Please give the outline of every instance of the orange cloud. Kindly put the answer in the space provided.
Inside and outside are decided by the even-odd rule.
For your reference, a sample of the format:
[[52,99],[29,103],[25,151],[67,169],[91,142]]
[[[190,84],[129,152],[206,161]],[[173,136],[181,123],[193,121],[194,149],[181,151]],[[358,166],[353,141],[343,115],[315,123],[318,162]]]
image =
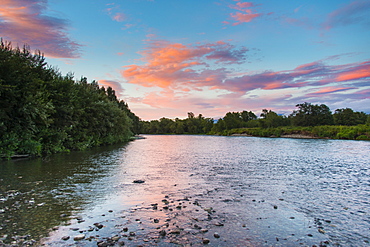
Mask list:
[[261,14],[245,14],[241,13],[237,12],[239,13],[231,14],[231,18],[232,17],[237,21],[239,22],[233,23],[234,26],[237,25],[248,22],[250,22],[255,18],[261,16]]
[[219,42],[200,45],[186,45],[179,43],[171,43],[163,41],[153,41],[145,51],[141,52],[145,65],[131,65],[125,66],[121,73],[124,78],[130,83],[137,84],[147,87],[151,87],[155,86],[163,88],[194,88],[206,86],[211,86],[218,83],[218,81],[225,79],[226,69],[209,69],[209,62],[229,64],[236,64],[245,61],[247,50],[246,48],[235,49],[235,47],[224,42]]
[[355,89],[352,87],[325,87],[315,92],[309,94],[311,95],[320,94],[327,94],[337,92],[344,91],[352,89]]
[[[239,24],[251,22],[254,19],[262,15],[263,14],[257,13],[253,13],[251,9],[250,8],[256,6],[251,2],[238,2],[234,5],[230,5],[229,7],[237,10],[241,12],[231,13],[230,16],[237,22],[232,23],[233,26],[239,25]],[[223,22],[223,23],[227,24],[231,24],[228,22]]]
[[338,74],[336,78],[337,81],[344,81],[355,80],[370,77],[370,64],[368,63],[364,63],[357,67],[352,70],[343,72]]
[[0,3],[0,28],[2,37],[10,41],[29,45],[33,48],[40,49],[46,56],[62,58],[74,58],[79,57],[79,50],[81,46],[69,39],[66,32],[67,26],[67,21],[63,19],[58,18],[45,15],[43,12],[47,7],[47,1],[37,0],[20,0],[16,1],[10,0],[2,0]]

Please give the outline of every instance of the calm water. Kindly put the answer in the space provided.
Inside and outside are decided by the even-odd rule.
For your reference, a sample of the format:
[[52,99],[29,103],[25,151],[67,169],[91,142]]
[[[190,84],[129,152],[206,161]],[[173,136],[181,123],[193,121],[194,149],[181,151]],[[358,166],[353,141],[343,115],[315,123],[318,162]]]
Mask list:
[[[110,245],[143,246],[202,246],[209,241],[209,246],[332,246],[369,246],[370,234],[370,142],[357,141],[238,137],[198,136],[173,136],[149,135],[145,139],[135,141],[125,145],[94,149],[89,151],[57,155],[42,159],[9,161],[0,162],[0,239],[5,243],[30,244],[34,240],[41,241],[35,245],[56,246],[104,246]],[[74,241],[74,237],[83,234],[84,240]],[[146,183],[132,183],[141,179]]]

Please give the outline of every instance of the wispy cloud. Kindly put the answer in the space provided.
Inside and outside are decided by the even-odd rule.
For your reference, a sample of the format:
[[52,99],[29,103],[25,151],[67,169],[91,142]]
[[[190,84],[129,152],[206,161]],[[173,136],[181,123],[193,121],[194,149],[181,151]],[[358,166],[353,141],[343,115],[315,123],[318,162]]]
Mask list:
[[336,27],[349,25],[354,24],[363,23],[369,26],[370,22],[369,17],[370,5],[370,1],[366,0],[358,0],[350,3],[336,10],[329,14],[326,21],[323,25],[325,29],[331,29]]
[[119,99],[120,98],[123,96],[124,90],[122,87],[121,83],[116,81],[110,80],[99,80],[98,82],[100,86],[104,86],[106,88],[111,87],[114,91],[115,89],[116,95]]
[[270,71],[254,74],[250,74],[239,77],[228,79],[214,87],[236,92],[243,93],[256,89],[261,89],[265,90],[291,88],[314,86],[321,86],[335,83],[339,84],[344,82],[349,84],[354,83],[365,82],[369,80],[370,76],[370,61],[368,61],[361,63],[338,65],[333,66],[327,65],[321,61],[311,63],[302,65],[292,70],[280,71],[276,72]]
[[127,18],[127,16],[121,11],[120,10],[120,6],[115,4],[116,3],[108,3],[110,4],[105,4],[109,7],[105,9],[105,11],[112,19],[113,20],[118,22],[122,22],[126,20]]
[[46,56],[60,58],[76,58],[80,56],[79,50],[82,46],[69,38],[67,33],[68,25],[68,21],[64,19],[50,16],[43,14],[47,7],[47,0],[2,0],[0,3],[0,28],[2,37],[8,40],[19,44],[20,45],[27,44],[36,49],[40,49]]
[[[369,16],[370,6],[370,1],[366,0],[356,0],[337,9],[319,19],[313,19],[309,17],[303,17],[301,16],[296,18],[288,16],[282,16],[281,18],[287,23],[309,29],[319,29],[330,30],[334,28],[356,24],[363,24],[369,26],[370,24]],[[294,12],[298,12],[295,9]],[[324,20],[323,22],[320,20]]]
[[252,21],[254,19],[262,15],[261,13],[253,13],[253,11],[251,8],[256,6],[254,3],[250,2],[242,2],[238,1],[235,5],[230,5],[229,7],[238,11],[239,12],[231,13],[230,16],[234,21],[235,22],[231,23],[227,21],[223,22],[226,24],[230,24],[234,26],[239,25],[243,23],[247,23]]

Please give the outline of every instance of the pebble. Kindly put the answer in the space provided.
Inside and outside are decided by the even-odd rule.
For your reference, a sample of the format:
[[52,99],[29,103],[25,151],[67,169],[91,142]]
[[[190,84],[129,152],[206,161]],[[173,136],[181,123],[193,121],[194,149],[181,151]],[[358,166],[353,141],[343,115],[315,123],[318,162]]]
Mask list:
[[210,240],[206,238],[204,238],[202,242],[204,243],[202,244],[209,244],[210,242]]
[[166,231],[164,230],[162,230],[159,232],[160,236],[165,236],[166,235]]
[[70,239],[70,236],[64,236],[60,239],[67,241],[66,240]]
[[215,232],[214,235],[215,238],[220,238],[220,237],[219,233]]
[[118,236],[115,236],[113,237],[112,238],[113,241],[117,241],[122,237]]
[[180,234],[181,233],[179,229],[176,229],[170,232],[172,234]]
[[100,229],[104,227],[102,224],[98,223],[94,223],[95,226]]
[[145,181],[143,180],[134,180],[133,183],[145,183]]
[[85,234],[79,234],[80,235],[76,235],[74,238],[75,241],[81,240],[85,238]]

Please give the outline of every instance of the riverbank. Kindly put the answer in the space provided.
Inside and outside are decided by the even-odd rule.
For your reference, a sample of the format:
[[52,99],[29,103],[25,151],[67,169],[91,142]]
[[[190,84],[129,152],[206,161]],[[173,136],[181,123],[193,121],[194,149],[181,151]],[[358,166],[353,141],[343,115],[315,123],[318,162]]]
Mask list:
[[370,126],[366,125],[358,125],[356,126],[325,126],[303,127],[287,127],[265,128],[241,128],[233,129],[219,133],[219,135],[234,136],[243,136],[266,137],[296,138],[305,139],[334,139],[357,140],[370,140]]
[[[287,135],[275,136],[273,135],[268,137],[275,138],[285,138],[302,139],[320,139],[317,137],[301,134],[285,134]],[[255,136],[247,134],[233,134],[230,136],[239,136],[256,137],[261,137],[259,136]]]

